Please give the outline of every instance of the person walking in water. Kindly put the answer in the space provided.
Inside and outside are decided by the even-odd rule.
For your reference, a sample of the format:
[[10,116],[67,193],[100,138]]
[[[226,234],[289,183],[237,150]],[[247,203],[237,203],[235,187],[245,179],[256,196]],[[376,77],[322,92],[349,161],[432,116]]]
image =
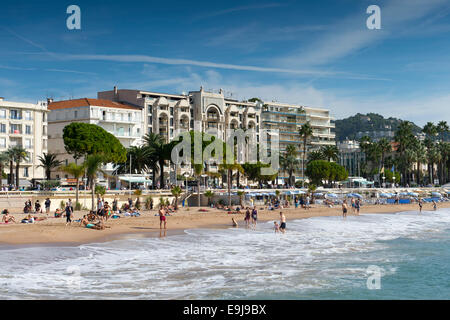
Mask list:
[[286,219],[285,215],[281,212],[280,213],[280,227],[279,227],[281,232],[284,233],[285,233],[286,225]]
[[256,207],[253,207],[251,215],[252,219],[253,226],[256,227],[257,221],[257,211]]
[[436,211],[437,209],[437,204],[435,200],[432,201],[433,205],[433,210]]
[[342,206],[343,218],[345,219],[347,216],[348,207],[347,202],[348,201],[344,200]]
[[167,219],[165,215],[166,212],[165,211],[163,206],[160,206],[159,212],[160,222],[160,229],[162,229],[163,222],[164,224],[164,229],[167,229],[166,225],[167,223]]
[[420,214],[421,212],[422,214],[423,203],[422,199],[419,199],[418,203],[419,207]]
[[249,228],[250,224],[250,217],[251,219],[250,209],[247,207],[246,209],[245,216],[244,220],[246,224],[246,227]]

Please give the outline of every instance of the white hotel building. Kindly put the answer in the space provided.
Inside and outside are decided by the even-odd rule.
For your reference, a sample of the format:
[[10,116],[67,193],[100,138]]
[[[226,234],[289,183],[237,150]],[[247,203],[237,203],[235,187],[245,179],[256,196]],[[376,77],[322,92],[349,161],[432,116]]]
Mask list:
[[[74,161],[73,157],[66,152],[63,139],[63,131],[64,127],[73,122],[80,122],[98,125],[110,133],[117,137],[125,148],[142,144],[142,138],[144,130],[143,116],[144,112],[140,107],[108,100],[84,98],[82,99],[68,100],[55,102],[49,101],[48,108],[50,112],[48,119],[49,127],[48,137],[49,143],[49,152],[57,154],[59,159],[66,165]],[[60,179],[63,178],[71,178],[65,173],[56,171],[52,173],[52,178]],[[111,173],[114,169],[112,165],[108,165],[105,169],[107,173]]]
[[[44,179],[44,170],[40,165],[39,156],[47,152],[47,116],[48,112],[47,107],[47,102],[28,103],[7,101],[0,97],[0,152],[5,152],[9,147],[21,146],[25,149],[28,155],[28,159],[24,160],[20,165],[19,172],[20,186],[28,186],[32,179]],[[9,175],[9,163],[8,167],[4,169],[5,173]],[[3,179],[1,184],[6,184],[7,179]],[[15,173],[15,166],[13,172]]]
[[[282,153],[288,144],[301,145],[298,129],[309,120],[313,130],[312,147],[310,151],[325,145],[335,145],[335,135],[332,131],[334,124],[328,110],[275,102],[261,101],[251,102],[234,100],[225,97],[223,91],[215,92],[208,92],[202,89],[181,95],[161,93],[147,91],[118,89],[115,87],[112,91],[98,92],[98,98],[140,107],[143,112],[143,126],[146,133],[153,132],[162,135],[168,142],[174,138],[174,133],[177,129],[188,130],[194,130],[194,123],[201,123],[201,130],[205,132],[209,128],[216,128],[223,139],[227,136],[227,131],[239,128],[246,129],[255,129],[256,139],[258,143],[263,129],[268,130],[278,130],[280,151]],[[301,170],[296,172],[297,179],[302,177]],[[177,174],[181,174],[184,168],[177,168]],[[299,150],[299,158],[301,158],[301,150]],[[281,172],[279,178],[284,178]]]

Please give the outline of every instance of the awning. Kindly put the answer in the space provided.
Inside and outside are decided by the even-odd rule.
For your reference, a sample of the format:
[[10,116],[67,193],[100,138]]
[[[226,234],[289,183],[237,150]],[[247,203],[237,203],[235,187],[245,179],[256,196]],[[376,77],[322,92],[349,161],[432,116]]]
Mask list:
[[133,183],[151,183],[152,181],[153,180],[149,180],[144,177],[119,177],[118,176],[119,180]]

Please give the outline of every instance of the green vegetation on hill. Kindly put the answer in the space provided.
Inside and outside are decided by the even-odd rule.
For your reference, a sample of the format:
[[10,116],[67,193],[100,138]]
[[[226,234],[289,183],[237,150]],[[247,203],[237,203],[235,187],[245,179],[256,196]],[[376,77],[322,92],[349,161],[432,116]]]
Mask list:
[[[363,114],[358,113],[356,115],[340,120],[335,121],[336,128],[335,129],[337,141],[342,141],[347,138],[355,140],[359,140],[362,136],[367,135],[373,138],[377,138],[376,134],[383,132],[395,132],[398,128],[402,120],[393,117],[385,118],[381,115],[373,113]],[[419,133],[422,129],[413,123],[413,133]],[[369,135],[365,133],[369,131]]]

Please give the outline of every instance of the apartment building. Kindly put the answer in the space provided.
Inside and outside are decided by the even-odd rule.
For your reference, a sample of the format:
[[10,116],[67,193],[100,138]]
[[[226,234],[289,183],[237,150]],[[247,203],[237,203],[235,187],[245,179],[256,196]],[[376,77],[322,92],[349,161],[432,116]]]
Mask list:
[[366,157],[365,154],[360,147],[360,143],[355,140],[346,140],[338,143],[337,145],[339,152],[339,158],[338,163],[344,167],[348,171],[349,175],[355,177],[355,176],[360,177],[361,175],[361,166],[365,161]]
[[[49,101],[48,106],[49,113],[48,120],[49,131],[48,129],[49,151],[58,155],[58,159],[67,164],[74,161],[73,157],[65,151],[63,136],[63,131],[64,127],[73,122],[80,122],[98,125],[119,139],[124,147],[137,146],[143,143],[142,137],[144,133],[143,116],[144,112],[140,107],[108,100],[83,98],[79,99],[60,101]],[[57,179],[64,178],[68,178],[66,173],[55,171],[51,176]],[[104,169],[107,173],[111,173],[114,169],[113,165],[109,164]]]
[[[211,129],[217,130],[219,137],[224,139],[234,130],[240,128],[254,133],[254,141],[259,142],[261,134],[265,129],[270,134],[278,134],[280,152],[283,152],[288,144],[300,145],[298,130],[302,125],[309,121],[313,128],[313,136],[310,150],[316,149],[323,145],[335,145],[335,135],[332,131],[334,124],[328,110],[274,102],[266,102],[259,99],[253,102],[236,100],[225,97],[223,90],[216,92],[205,91],[201,86],[200,91],[193,91],[179,95],[136,90],[119,89],[115,86],[114,90],[98,92],[98,99],[105,99],[121,103],[126,103],[141,107],[144,112],[144,126],[147,132],[154,132],[161,135],[168,141],[172,140],[177,129],[184,130],[196,130],[206,132]],[[177,175],[181,173],[185,168],[176,168]],[[270,136],[268,140],[270,150],[274,150],[274,146],[270,146]],[[296,172],[297,178],[301,178],[301,172]],[[244,162],[248,157],[248,153],[243,156]]]
[[[9,147],[21,146],[26,150],[28,157],[20,165],[19,173],[20,185],[25,186],[29,185],[32,179],[44,179],[44,170],[40,165],[39,156],[47,152],[47,116],[48,112],[47,107],[47,102],[40,101],[35,104],[29,103],[7,101],[0,97],[0,152],[5,152]],[[3,184],[7,181],[3,179]]]

